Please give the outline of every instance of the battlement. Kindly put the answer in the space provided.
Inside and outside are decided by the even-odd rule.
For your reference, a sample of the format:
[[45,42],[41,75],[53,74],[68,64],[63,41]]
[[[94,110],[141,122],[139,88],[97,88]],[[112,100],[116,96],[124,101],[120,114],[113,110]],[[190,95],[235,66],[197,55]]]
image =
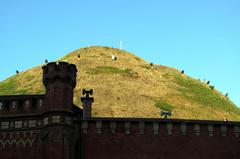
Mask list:
[[44,95],[9,95],[7,96],[0,96],[0,113],[1,117],[5,116],[14,115],[32,114],[41,112],[43,110],[45,97]]
[[67,62],[60,62],[58,63],[52,62],[47,64],[47,65],[42,67],[43,71],[43,83],[46,89],[46,95],[45,93],[46,101],[46,105],[47,105],[45,109],[46,111],[60,109],[70,110],[73,104],[73,89],[75,88],[76,84],[76,74],[77,70],[75,65],[66,63]]
[[211,121],[199,120],[183,120],[177,119],[157,119],[135,118],[90,118],[82,121],[82,132],[86,134],[90,131],[91,133],[95,132],[95,134],[122,134],[129,135],[127,134],[138,135],[149,135],[172,136],[196,136],[202,137],[200,136],[217,137],[223,137],[227,136],[237,138],[239,138],[240,132],[240,123],[238,122]]
[[239,130],[240,122],[209,121],[193,120],[159,119],[127,118],[87,118],[86,120],[82,120],[81,133],[82,131],[82,140],[84,147],[84,157],[90,159],[101,159],[108,158],[115,159],[120,158],[131,159],[136,158],[147,159],[151,158],[152,159],[171,159],[175,158],[184,159],[216,159],[239,158],[240,154],[239,149]]
[[66,81],[67,81],[66,84],[72,84],[73,89],[76,85],[76,74],[77,70],[75,65],[66,63],[67,62],[59,62],[58,64],[54,62],[50,62],[52,63],[49,63],[45,66],[42,67],[43,71],[43,84],[44,84],[46,88],[50,83],[55,82],[56,79],[60,79],[65,82]]

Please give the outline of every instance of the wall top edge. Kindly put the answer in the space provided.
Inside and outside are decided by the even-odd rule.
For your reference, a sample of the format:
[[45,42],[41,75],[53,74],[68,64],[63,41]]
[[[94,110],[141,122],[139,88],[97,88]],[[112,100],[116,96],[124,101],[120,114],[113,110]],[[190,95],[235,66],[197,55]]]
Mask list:
[[0,121],[3,120],[13,119],[14,117],[14,119],[29,118],[36,118],[50,114],[68,114],[73,116],[76,115],[73,111],[63,110],[53,110],[49,111],[41,113],[37,113],[21,114],[9,114],[5,116],[5,115],[0,116]]
[[19,99],[23,99],[36,98],[44,98],[45,96],[45,94],[36,94],[32,95],[0,95],[0,100],[11,100],[15,99],[15,100]]
[[168,123],[170,122],[178,124],[179,123],[199,124],[216,124],[223,125],[221,124],[230,125],[240,125],[240,121],[226,121],[208,120],[199,120],[181,119],[170,119],[152,118],[119,118],[101,117],[90,117],[92,118],[88,118],[85,120],[82,121],[94,122],[99,121],[99,120],[105,122],[103,121],[108,122],[114,121],[117,122],[151,122],[163,122]]

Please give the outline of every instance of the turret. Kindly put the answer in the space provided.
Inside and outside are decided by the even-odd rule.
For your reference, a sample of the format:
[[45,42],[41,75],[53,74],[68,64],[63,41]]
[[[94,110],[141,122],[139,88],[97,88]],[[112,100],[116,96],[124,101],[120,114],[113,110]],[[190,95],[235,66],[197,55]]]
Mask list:
[[46,110],[69,110],[72,108],[73,102],[73,91],[76,85],[76,74],[77,70],[75,65],[66,63],[67,62],[59,62],[58,64],[54,62],[52,62],[42,67],[43,71],[43,83],[46,89],[46,95],[45,93],[46,103]]
[[92,103],[94,102],[94,98],[89,96],[93,94],[93,90],[92,89],[88,90],[83,89],[83,95],[86,95],[86,97],[81,97],[81,100],[83,104],[83,119],[86,119],[92,117]]

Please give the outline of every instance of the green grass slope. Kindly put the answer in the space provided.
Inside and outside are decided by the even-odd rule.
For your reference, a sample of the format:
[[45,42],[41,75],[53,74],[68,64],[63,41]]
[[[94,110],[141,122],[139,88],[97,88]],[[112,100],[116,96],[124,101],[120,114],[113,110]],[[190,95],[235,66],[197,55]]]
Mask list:
[[[57,61],[64,61],[75,64],[78,70],[77,77],[77,85],[74,91],[74,104],[81,106],[80,98],[81,96],[81,90],[85,88],[94,90],[93,116],[104,117],[133,117],[160,118],[160,110],[171,110],[173,115],[172,118],[193,119],[216,120],[222,120],[226,116],[229,120],[240,121],[240,109],[235,106],[229,99],[216,90],[212,89],[206,84],[200,81],[194,79],[186,75],[182,75],[178,70],[168,67],[157,65],[150,66],[148,62],[128,52],[121,50],[108,47],[94,46],[93,47],[83,48],[72,52]],[[44,88],[42,82],[42,72],[41,65],[20,73],[0,82],[0,95],[23,94],[33,94],[44,93]],[[119,58],[113,62],[111,58],[112,54],[116,55]]]

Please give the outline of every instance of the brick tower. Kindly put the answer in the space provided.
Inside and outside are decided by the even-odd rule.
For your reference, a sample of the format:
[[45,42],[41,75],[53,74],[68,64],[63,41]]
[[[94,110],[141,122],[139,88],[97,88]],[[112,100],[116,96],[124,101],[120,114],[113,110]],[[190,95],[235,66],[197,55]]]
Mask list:
[[73,121],[74,117],[74,113],[72,112],[73,104],[73,90],[76,85],[76,74],[77,70],[75,65],[66,63],[67,62],[62,62],[56,63],[52,62],[43,67],[43,83],[46,88],[45,101],[45,107],[44,111],[46,114],[43,120],[45,127],[40,134],[41,138],[43,157],[44,159],[48,159],[52,158],[57,159],[71,159],[75,158],[74,155],[74,144],[76,136],[74,134],[74,125]]
[[73,89],[75,88],[76,84],[76,74],[77,70],[75,65],[66,63],[67,62],[59,62],[58,66],[55,62],[52,62],[43,67],[43,83],[46,89],[46,105],[47,105],[46,109],[49,110],[70,110],[73,104]]

